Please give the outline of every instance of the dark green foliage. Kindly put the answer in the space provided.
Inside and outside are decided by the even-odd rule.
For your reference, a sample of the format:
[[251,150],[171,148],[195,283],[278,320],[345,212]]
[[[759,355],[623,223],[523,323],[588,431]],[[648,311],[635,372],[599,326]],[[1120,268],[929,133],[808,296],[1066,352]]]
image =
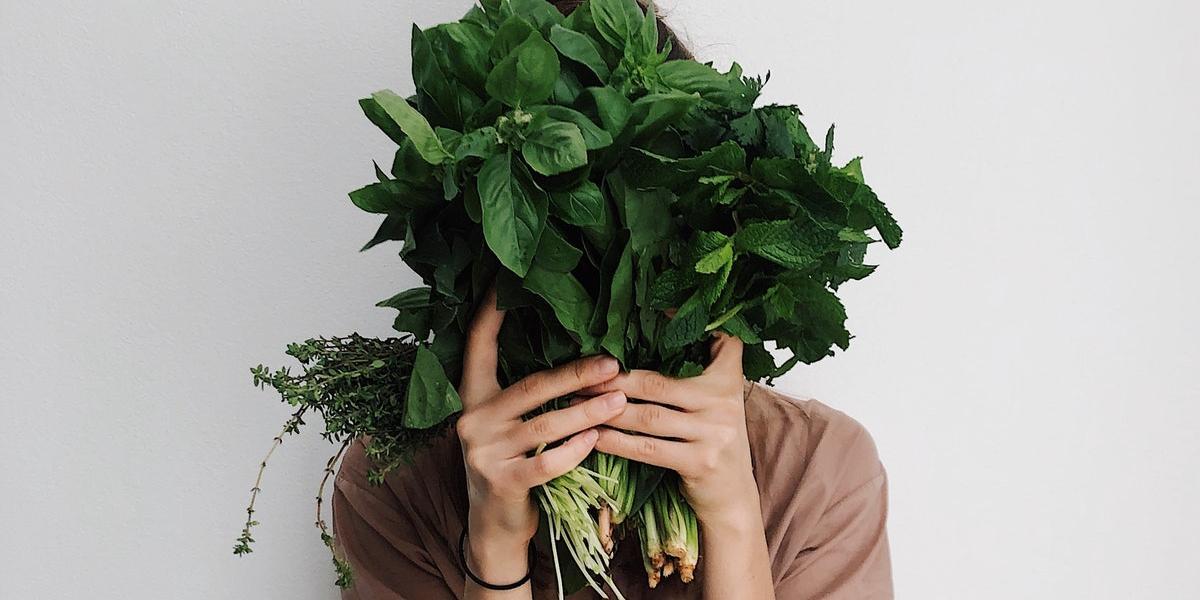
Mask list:
[[[498,264],[502,302],[527,327],[502,339],[502,380],[509,381],[557,362],[596,352],[612,353],[628,367],[656,369],[678,375],[715,329],[736,335],[756,348],[747,353],[745,372],[754,379],[773,378],[800,362],[813,362],[848,344],[844,311],[833,290],[843,282],[868,276],[874,267],[861,263],[873,229],[892,248],[900,243],[900,228],[863,179],[859,158],[840,168],[832,165],[832,129],[823,148],[813,142],[793,105],[753,106],[764,80],[744,76],[737,64],[727,72],[689,60],[666,60],[653,19],[629,0],[591,0],[566,19],[557,18],[542,0],[526,0],[473,10],[461,21],[418,32],[423,39],[450,40],[465,53],[414,67],[416,108],[391,92],[378,92],[362,103],[369,117],[394,140],[401,131],[400,150],[420,160],[397,161],[391,176],[351,194],[357,207],[388,215],[368,247],[389,240],[406,240],[401,255],[429,286],[418,301],[383,303],[400,310],[395,328],[421,338],[446,339],[439,356],[460,356],[464,330],[489,278],[468,277],[467,263]],[[793,356],[778,367],[762,350],[766,343]],[[445,100],[446,90],[472,90],[470,102]],[[476,108],[457,116],[463,127],[453,128],[447,106]],[[423,190],[443,190],[437,199]],[[678,309],[672,320],[662,310]]]

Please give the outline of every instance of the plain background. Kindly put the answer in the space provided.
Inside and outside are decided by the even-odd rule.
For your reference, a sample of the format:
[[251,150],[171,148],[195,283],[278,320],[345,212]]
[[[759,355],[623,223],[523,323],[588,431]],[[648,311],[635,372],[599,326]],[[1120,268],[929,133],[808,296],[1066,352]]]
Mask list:
[[[740,2],[665,0],[660,5],[703,58],[772,74],[765,99],[801,104],[814,132],[838,122],[838,159],[864,154],[867,177],[907,229],[900,251],[874,253],[878,274],[845,290],[855,339],[849,352],[786,377],[784,390],[820,399],[855,416],[872,431],[891,477],[891,536],[897,597],[908,599],[1195,598],[1200,530],[1200,418],[1198,280],[1200,46],[1194,34],[1200,13],[1191,2],[986,1]],[[385,86],[410,93],[408,28],[457,18],[468,2],[4,1],[0,3],[0,499],[5,541],[0,547],[0,598],[334,599],[330,566],[313,526],[313,497],[329,447],[313,434],[287,440],[265,476],[255,554],[238,560],[230,553],[257,464],[287,413],[275,396],[250,386],[249,366],[284,364],[283,345],[317,334],[388,335],[391,313],[372,304],[415,283],[390,246],[358,254],[378,220],[351,207],[345,192],[372,180],[371,159],[389,160],[391,145],[360,113],[355,100]]]

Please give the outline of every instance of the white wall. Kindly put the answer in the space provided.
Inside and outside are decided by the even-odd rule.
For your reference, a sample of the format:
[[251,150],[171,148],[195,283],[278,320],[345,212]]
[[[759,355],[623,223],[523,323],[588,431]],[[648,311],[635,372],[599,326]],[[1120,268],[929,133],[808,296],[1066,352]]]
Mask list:
[[[1195,596],[1200,493],[1197,264],[1200,48],[1193,33],[1200,11],[1182,0],[1131,3],[1054,1],[740,2],[662,1],[703,57],[773,72],[767,99],[800,103],[817,129],[837,120],[841,158],[865,154],[867,175],[907,228],[906,242],[871,279],[846,289],[856,341],[846,355],[787,377],[786,389],[816,396],[854,415],[873,431],[892,478],[892,543],[900,599],[1177,598]],[[266,474],[256,554],[237,560],[229,553],[256,464],[287,412],[270,394],[250,387],[249,365],[280,365],[283,344],[314,334],[387,334],[390,314],[372,303],[414,282],[388,248],[357,255],[376,220],[351,207],[344,193],[371,179],[371,158],[388,159],[389,143],[360,115],[355,99],[383,86],[409,91],[408,23],[433,24],[460,15],[467,2],[356,2],[0,1],[0,504],[6,542],[0,545],[0,598],[334,599],[327,560],[311,526],[313,495],[328,448],[314,436],[289,439]]]

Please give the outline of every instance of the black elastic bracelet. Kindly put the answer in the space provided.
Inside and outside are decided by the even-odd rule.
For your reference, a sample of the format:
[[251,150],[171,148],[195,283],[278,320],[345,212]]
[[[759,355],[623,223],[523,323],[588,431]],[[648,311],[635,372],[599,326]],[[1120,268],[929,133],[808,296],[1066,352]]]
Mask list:
[[468,577],[477,584],[487,589],[497,591],[506,591],[515,589],[521,586],[530,580],[536,563],[536,555],[531,544],[530,548],[530,566],[526,575],[521,579],[514,583],[502,585],[493,584],[485,581],[472,572],[467,563],[465,552],[465,543],[467,535],[467,529],[464,525],[460,538],[458,548],[459,559],[462,567]]

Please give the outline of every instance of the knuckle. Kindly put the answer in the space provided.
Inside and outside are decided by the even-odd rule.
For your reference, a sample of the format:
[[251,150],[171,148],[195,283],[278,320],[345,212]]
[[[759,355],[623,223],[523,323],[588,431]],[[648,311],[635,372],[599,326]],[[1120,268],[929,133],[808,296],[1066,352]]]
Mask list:
[[720,461],[718,452],[710,449],[701,453],[697,465],[698,468],[702,474],[710,474],[718,470]]
[[571,371],[575,380],[580,381],[585,379],[587,371],[584,360],[576,360],[571,365]]
[[539,478],[544,478],[552,476],[554,465],[551,458],[545,453],[536,455],[533,459],[532,468],[533,473]]
[[661,407],[645,405],[639,408],[637,415],[637,420],[642,426],[649,427],[657,425],[661,419],[663,415]]
[[456,433],[461,441],[466,442],[473,437],[475,430],[475,419],[469,414],[464,413],[457,421],[455,424]]
[[530,436],[540,442],[550,440],[544,439],[549,436],[553,428],[550,420],[544,416],[540,416],[525,422],[525,427]]
[[643,383],[647,392],[656,397],[660,397],[667,391],[669,387],[667,378],[656,373],[647,375]]
[[534,374],[520,380],[517,385],[519,391],[522,395],[529,396],[534,396],[538,395],[543,386],[542,379],[538,374]]
[[488,471],[486,462],[478,452],[469,452],[464,455],[464,461],[468,469],[482,477],[486,482],[489,478]]
[[646,457],[654,456],[657,452],[657,444],[653,438],[643,436],[636,443],[636,452],[639,456]]

